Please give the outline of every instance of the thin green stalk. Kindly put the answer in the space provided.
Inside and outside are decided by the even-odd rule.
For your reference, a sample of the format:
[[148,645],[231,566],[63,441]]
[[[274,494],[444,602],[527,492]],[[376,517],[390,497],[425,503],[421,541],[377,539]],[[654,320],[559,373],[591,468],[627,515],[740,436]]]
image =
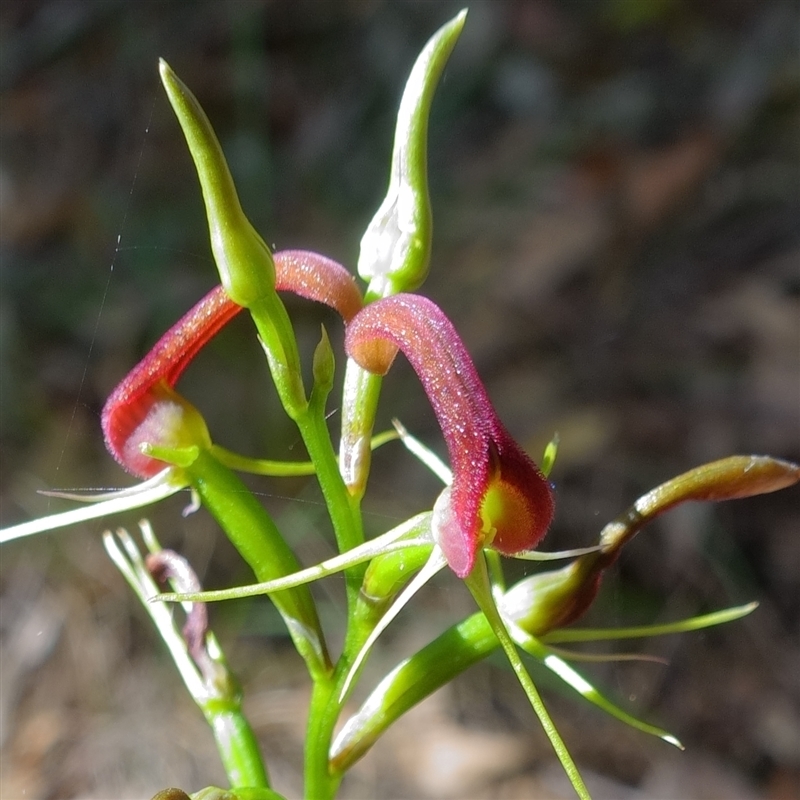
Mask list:
[[515,674],[527,696],[576,793],[581,800],[592,800],[574,761],[550,716],[536,687],[525,668],[493,600],[485,561],[482,557],[477,559],[475,567],[465,581],[481,610],[488,620],[504,651]]
[[317,800],[332,800],[336,795],[342,776],[330,772],[328,768],[329,751],[334,728],[340,710],[336,701],[337,696],[336,681],[333,679],[314,682],[309,709],[309,716],[305,744],[305,796]]
[[242,713],[240,704],[236,702],[228,708],[218,700],[202,704],[203,713],[213,732],[224,768],[233,789],[244,787],[269,787],[270,785],[264,765],[259,753],[259,743],[247,719]]

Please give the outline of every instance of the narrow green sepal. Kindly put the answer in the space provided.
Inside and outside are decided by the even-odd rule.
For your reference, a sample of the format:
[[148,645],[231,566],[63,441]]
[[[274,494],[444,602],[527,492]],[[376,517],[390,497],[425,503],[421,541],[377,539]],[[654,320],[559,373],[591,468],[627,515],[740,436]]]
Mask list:
[[680,741],[670,733],[658,727],[637,719],[609,700],[560,657],[544,645],[536,638],[518,628],[511,631],[517,644],[536,659],[589,702],[624,723],[640,731],[657,737],[681,750],[685,749]]
[[212,251],[226,292],[235,303],[248,308],[257,300],[275,291],[275,268],[270,250],[244,214],[221,147],[208,118],[193,94],[162,58],[159,63],[161,79],[183,131],[199,176],[207,214]]
[[429,112],[436,86],[465,22],[467,10],[462,10],[456,17],[438,30],[425,46],[416,61],[405,86],[397,117],[389,187],[385,198],[363,236],[358,264],[359,275],[370,282],[367,296],[373,298],[418,288],[427,275],[431,247],[432,219],[427,176],[427,140]]
[[239,454],[218,445],[212,445],[211,451],[219,461],[231,469],[252,474],[280,477],[314,475],[315,467],[311,461],[281,461],[253,458]]
[[609,628],[575,628],[557,629],[540,637],[545,644],[612,640],[648,637],[690,632],[734,621],[750,614],[758,608],[758,602],[752,602],[739,606],[732,607],[709,613],[666,623],[646,625]]

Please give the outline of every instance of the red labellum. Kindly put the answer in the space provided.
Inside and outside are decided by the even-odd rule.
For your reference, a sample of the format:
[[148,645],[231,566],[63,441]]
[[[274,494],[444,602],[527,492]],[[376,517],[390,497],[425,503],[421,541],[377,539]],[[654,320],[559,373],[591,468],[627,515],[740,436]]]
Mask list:
[[163,441],[142,438],[160,433],[162,439],[169,425],[178,423],[179,416],[170,415],[163,389],[171,389],[187,366],[205,344],[240,311],[241,307],[233,303],[220,287],[215,287],[165,334],[114,390],[107,400],[102,413],[101,422],[107,449],[126,470],[142,478],[149,478],[166,468],[164,463],[141,453],[138,448],[145,440],[158,445]]
[[366,370],[385,375],[399,349],[404,353],[415,370],[431,402],[446,441],[453,471],[453,485],[442,494],[435,508],[435,534],[451,568],[462,579],[472,571],[478,550],[487,545],[508,556],[534,548],[545,534],[553,515],[552,489],[535,464],[510,436],[497,416],[467,350],[450,321],[433,302],[419,295],[400,294],[376,301],[362,309],[347,327],[346,344],[347,353]]
[[[166,467],[164,463],[141,453],[139,447],[142,443],[163,444],[170,438],[169,425],[179,425],[183,416],[169,412],[175,404],[174,394],[165,391],[173,388],[182,373],[197,354],[242,308],[231,300],[220,285],[213,289],[159,339],[151,350],[114,390],[105,403],[101,420],[107,449],[126,470],[142,478],[150,478]],[[304,251],[282,251],[274,254],[277,291],[290,291],[302,297],[324,303],[337,310],[347,323],[362,306],[362,297],[354,278],[341,264],[315,253]]]

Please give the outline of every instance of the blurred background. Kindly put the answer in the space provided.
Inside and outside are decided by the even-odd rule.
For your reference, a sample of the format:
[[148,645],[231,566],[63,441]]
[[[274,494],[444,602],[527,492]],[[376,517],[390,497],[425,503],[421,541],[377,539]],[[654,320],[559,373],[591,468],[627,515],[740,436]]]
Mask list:
[[[423,288],[457,324],[508,427],[536,458],[556,430],[562,439],[554,472],[558,509],[547,549],[591,545],[602,526],[655,484],[704,461],[750,451],[800,460],[800,75],[796,0],[477,0],[439,88],[431,117],[429,163],[435,229],[431,275]],[[385,192],[396,106],[414,58],[429,36],[460,9],[461,3],[363,0],[147,2],[6,0],[0,11],[0,262],[0,501],[3,526],[69,506],[36,490],[119,487],[132,483],[104,451],[98,418],[105,396],[163,332],[216,282],[199,188],[180,130],[158,83],[156,61],[163,55],[197,95],[221,138],[247,214],[272,246],[317,249],[354,268],[361,234]],[[688,747],[684,754],[615,722],[537,672],[550,710],[597,798],[795,798],[800,792],[800,511],[797,489],[750,500],[679,508],[639,535],[610,574],[587,622],[604,626],[661,622],[755,599],[762,605],[751,617],[720,629],[607,648],[668,658],[668,665],[624,662],[586,665],[582,671],[632,713],[669,729]],[[211,738],[144,614],[103,551],[99,533],[108,525],[136,526],[136,513],[4,546],[0,555],[0,793],[3,798],[146,798],[169,784],[193,790],[225,780]],[[342,798],[503,798],[572,796],[510,670],[497,658],[475,667],[398,723],[346,779]],[[299,797],[307,684],[269,603],[258,600],[214,606],[211,620],[240,679],[278,791]],[[203,410],[216,442],[254,456],[302,459],[298,435],[283,420],[248,319],[239,319],[200,355],[179,389]],[[369,663],[362,694],[394,664],[474,608],[458,581],[443,573],[391,627]],[[178,496],[147,513],[163,543],[187,555],[208,588],[248,581],[247,571],[204,512],[183,519]],[[366,507],[375,534],[431,505],[438,491],[435,480],[396,443],[378,451]],[[306,564],[331,553],[329,530],[313,480],[252,481]],[[420,439],[445,453],[432,413],[409,367],[399,363],[385,384],[381,426],[396,414]],[[320,309],[287,298],[307,364],[323,322],[340,345],[341,324]],[[332,577],[315,590],[332,631],[343,613],[341,583]]]

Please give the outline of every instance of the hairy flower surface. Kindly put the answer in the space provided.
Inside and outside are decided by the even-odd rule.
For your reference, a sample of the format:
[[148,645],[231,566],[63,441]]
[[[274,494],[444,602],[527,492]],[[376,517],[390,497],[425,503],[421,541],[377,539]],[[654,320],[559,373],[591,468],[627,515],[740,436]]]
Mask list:
[[[150,478],[165,468],[164,462],[142,453],[141,446],[146,443],[176,447],[180,438],[179,429],[189,423],[205,442],[208,433],[197,426],[188,403],[179,401],[171,390],[194,357],[242,308],[228,297],[221,285],[213,289],[163,335],[141,362],[131,371],[109,396],[102,413],[102,425],[107,449],[126,470],[142,478]],[[361,294],[351,274],[337,262],[315,253],[304,251],[282,251],[274,254],[277,291],[285,290],[330,306],[339,312],[345,321],[350,320],[362,305]]]
[[434,509],[434,533],[451,569],[462,579],[472,571],[478,549],[489,546],[508,556],[534,548],[545,534],[553,515],[552,489],[536,465],[507,432],[496,413],[463,342],[444,313],[431,301],[419,295],[400,294],[370,303],[353,318],[346,332],[346,352],[366,370],[386,374],[399,348],[405,354],[418,375],[431,402],[446,441],[453,471],[453,482],[440,497]]

